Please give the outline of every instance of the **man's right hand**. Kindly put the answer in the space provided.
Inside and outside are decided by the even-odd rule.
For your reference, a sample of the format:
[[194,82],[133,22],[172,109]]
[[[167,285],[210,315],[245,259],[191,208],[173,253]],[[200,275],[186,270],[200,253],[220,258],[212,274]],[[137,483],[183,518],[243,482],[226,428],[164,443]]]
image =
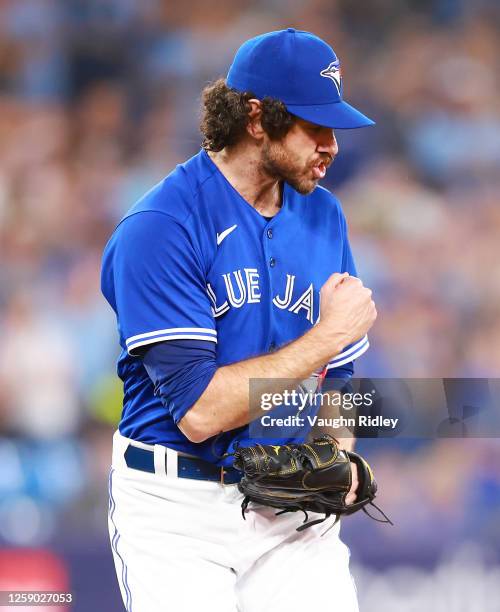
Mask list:
[[377,315],[375,304],[372,298],[372,291],[364,286],[361,280],[346,273],[335,273],[330,276],[321,289],[320,296],[320,321],[317,326],[323,331],[326,340],[341,339],[341,343],[344,347],[363,337],[371,327],[376,319]]

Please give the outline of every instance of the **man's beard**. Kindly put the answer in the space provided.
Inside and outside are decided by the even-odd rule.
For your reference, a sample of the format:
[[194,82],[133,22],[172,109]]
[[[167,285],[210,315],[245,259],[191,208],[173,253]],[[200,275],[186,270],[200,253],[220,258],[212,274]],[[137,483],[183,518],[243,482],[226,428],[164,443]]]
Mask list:
[[307,176],[311,169],[307,166],[296,156],[285,150],[283,146],[275,142],[271,142],[264,147],[262,154],[262,166],[266,173],[275,178],[286,182],[302,195],[306,195],[312,192],[316,186],[318,181]]

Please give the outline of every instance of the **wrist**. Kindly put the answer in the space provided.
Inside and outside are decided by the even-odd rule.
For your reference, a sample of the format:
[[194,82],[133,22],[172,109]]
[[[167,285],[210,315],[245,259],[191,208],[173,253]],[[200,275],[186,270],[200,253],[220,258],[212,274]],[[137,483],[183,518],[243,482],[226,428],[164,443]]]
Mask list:
[[321,321],[308,332],[314,340],[318,348],[321,353],[321,357],[324,363],[342,352],[342,351],[351,341],[347,333],[339,331],[333,331],[330,325],[324,325]]

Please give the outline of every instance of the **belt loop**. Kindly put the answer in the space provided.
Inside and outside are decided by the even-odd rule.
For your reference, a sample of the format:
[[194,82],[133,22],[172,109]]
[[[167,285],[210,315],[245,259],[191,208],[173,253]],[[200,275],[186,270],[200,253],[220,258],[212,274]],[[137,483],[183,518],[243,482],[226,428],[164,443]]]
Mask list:
[[154,447],[154,460],[155,474],[163,476],[167,475],[166,474],[166,468],[165,455],[166,447],[156,444]]
[[166,471],[167,477],[177,478],[178,474],[178,457],[177,452],[172,449],[168,447],[164,447],[166,454]]
[[112,459],[112,465],[114,468],[118,468],[122,469],[127,467],[124,455],[128,445],[128,440],[121,435],[117,429],[113,436]]

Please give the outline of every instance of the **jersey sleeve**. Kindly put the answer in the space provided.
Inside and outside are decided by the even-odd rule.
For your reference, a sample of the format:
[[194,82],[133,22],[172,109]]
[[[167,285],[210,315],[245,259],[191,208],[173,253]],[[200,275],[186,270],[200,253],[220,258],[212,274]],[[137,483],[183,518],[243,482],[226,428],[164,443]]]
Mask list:
[[166,213],[154,211],[142,211],[124,219],[107,245],[103,261],[102,288],[104,294],[116,312],[121,337],[129,354],[136,355],[140,348],[154,343],[172,340],[203,340],[216,343],[217,335],[210,302],[208,297],[202,263],[187,229]]
[[[327,377],[337,377],[336,368],[344,368],[338,373],[339,377],[344,377],[346,371],[344,366],[351,363],[365,352],[369,347],[368,337],[365,335],[364,337],[347,346],[326,365]],[[342,265],[341,272],[348,272],[350,276],[357,276],[357,272],[348,237],[347,225],[343,214],[341,217],[341,228],[343,248],[342,259]]]

